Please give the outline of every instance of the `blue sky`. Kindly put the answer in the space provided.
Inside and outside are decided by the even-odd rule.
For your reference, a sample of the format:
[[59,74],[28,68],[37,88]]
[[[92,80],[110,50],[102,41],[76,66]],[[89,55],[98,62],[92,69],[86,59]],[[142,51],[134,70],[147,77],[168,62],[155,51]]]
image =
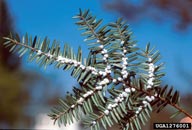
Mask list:
[[[103,10],[102,1],[90,0],[59,0],[55,1],[51,0],[8,0],[10,11],[14,19],[16,29],[20,34],[24,34],[27,32],[32,35],[37,35],[42,37],[47,36],[51,39],[56,39],[65,42],[69,43],[76,51],[78,46],[82,46],[84,57],[88,53],[86,44],[83,41],[83,37],[81,37],[80,32],[75,24],[75,20],[71,17],[78,13],[78,8],[86,9],[90,9],[92,13],[99,18],[103,18],[105,23],[115,20],[118,16],[118,14]],[[162,56],[162,61],[166,63],[165,68],[166,75],[163,79],[165,83],[172,85],[183,92],[187,92],[191,86],[190,84],[185,82],[181,75],[179,75],[177,67],[181,65],[187,72],[192,73],[192,67],[191,69],[192,59],[191,60],[192,52],[192,31],[187,30],[186,32],[178,32],[174,30],[171,19],[162,23],[156,23],[153,21],[146,19],[141,20],[143,21],[131,22],[127,21],[129,23],[134,36],[138,43],[137,43],[139,47],[145,47],[146,43],[150,42],[154,46],[161,52]],[[57,82],[67,86],[68,90],[71,85],[75,85],[74,79],[69,78],[69,74],[59,70],[54,69],[51,67],[45,71],[34,64],[29,63],[25,63],[25,59],[22,67],[27,68],[32,68],[36,71],[41,72],[48,76],[53,77],[57,77]]]

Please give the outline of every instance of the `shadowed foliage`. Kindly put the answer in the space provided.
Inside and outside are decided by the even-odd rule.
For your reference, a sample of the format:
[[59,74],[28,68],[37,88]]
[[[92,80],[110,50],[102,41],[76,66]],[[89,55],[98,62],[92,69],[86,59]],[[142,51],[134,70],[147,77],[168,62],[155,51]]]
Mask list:
[[[41,79],[41,76],[31,71],[27,71],[23,72],[23,71],[20,65],[21,65],[21,61],[17,55],[15,54],[10,53],[8,48],[3,47],[3,42],[6,40],[2,39],[3,36],[7,36],[11,33],[9,32],[14,32],[14,24],[9,12],[7,4],[5,0],[0,0],[0,128],[16,128],[19,126],[17,125],[26,126],[31,126],[31,121],[32,121],[30,116],[26,115],[26,108],[29,103],[31,99],[31,96],[29,91],[28,90],[27,86],[33,85],[36,81],[37,79]],[[26,84],[31,84],[29,85]]]
[[165,21],[166,22],[170,22],[170,18],[174,20],[173,23],[176,27],[176,28],[180,30],[184,30],[191,26],[192,20],[192,1],[190,0],[184,0],[186,1],[178,0],[139,0],[136,5],[134,1],[133,3],[133,0],[113,0],[113,2],[103,2],[105,3],[105,7],[109,10],[117,11],[119,13],[130,21],[131,20],[135,20],[139,21],[146,18],[147,19],[152,19],[156,21],[157,22]]

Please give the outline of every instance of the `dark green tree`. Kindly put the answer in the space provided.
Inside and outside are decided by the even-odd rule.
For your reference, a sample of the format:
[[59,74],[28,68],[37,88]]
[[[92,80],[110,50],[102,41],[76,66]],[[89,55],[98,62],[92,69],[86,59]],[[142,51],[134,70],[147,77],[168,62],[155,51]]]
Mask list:
[[1,37],[5,36],[9,36],[10,32],[15,32],[13,20],[9,11],[8,8],[6,0],[0,0],[0,130],[5,125],[6,127],[11,128],[17,128],[19,124],[21,124],[26,127],[29,127],[31,124],[31,117],[27,115],[24,113],[24,109],[29,103],[31,99],[30,93],[28,89],[29,87],[35,83],[36,83],[37,79],[41,79],[42,83],[45,80],[42,80],[41,76],[31,71],[27,71],[23,72],[23,71],[20,65],[21,65],[21,61],[19,57],[15,54],[9,52],[9,49],[4,47],[3,44],[6,41]]
[[21,81],[17,75],[17,70],[19,67],[20,63],[20,59],[14,54],[9,53],[9,49],[3,47],[3,42],[6,41],[1,38],[4,36],[8,36],[10,32],[14,32],[14,30],[12,26],[12,21],[9,12],[8,12],[6,3],[4,0],[0,0],[0,122],[6,123],[11,126],[15,125],[16,120],[19,120],[22,114],[22,110],[21,101],[19,104],[20,96],[24,93],[22,92],[21,91],[21,86],[22,82]]
[[88,10],[82,11],[80,10],[78,15],[73,17],[78,20],[76,24],[83,30],[82,35],[86,37],[84,41],[88,43],[90,52],[87,58],[82,58],[82,51],[80,47],[76,55],[71,47],[67,43],[62,50],[60,46],[59,42],[55,40],[51,43],[47,37],[43,39],[43,40],[36,36],[34,37],[26,35],[21,38],[16,34],[12,34],[8,37],[3,38],[7,41],[3,44],[9,48],[11,52],[17,52],[21,56],[27,53],[28,55],[28,61],[36,61],[36,63],[45,68],[49,65],[54,65],[57,69],[71,70],[71,76],[77,79],[80,87],[81,88],[73,87],[73,93],[68,95],[66,99],[60,99],[60,105],[54,108],[49,115],[52,119],[60,125],[65,125],[73,123],[76,120],[81,120],[86,127],[90,127],[95,130],[98,130],[102,127],[107,128],[117,124],[124,130],[140,130],[146,123],[150,117],[152,111],[160,112],[165,106],[169,105],[177,109],[177,111],[172,117],[182,113],[191,118],[190,114],[183,110],[179,105],[179,101],[180,99],[178,91],[174,91],[172,87],[169,88],[168,85],[161,87],[161,77],[165,75],[161,70],[164,64],[159,62],[160,58],[160,53],[153,48],[151,48],[149,43],[144,50],[137,47],[136,41],[132,39],[132,33],[124,20],[120,18],[115,21],[105,25],[102,25],[102,19],[97,20],[95,16],[92,16]]

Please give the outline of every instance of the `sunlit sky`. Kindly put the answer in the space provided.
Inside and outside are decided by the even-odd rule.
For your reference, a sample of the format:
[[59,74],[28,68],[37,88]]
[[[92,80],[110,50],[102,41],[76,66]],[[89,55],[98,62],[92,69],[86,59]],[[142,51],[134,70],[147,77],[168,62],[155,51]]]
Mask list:
[[[20,34],[24,34],[27,32],[32,35],[37,35],[42,37],[47,36],[51,39],[56,39],[65,42],[70,43],[71,46],[73,46],[74,50],[77,50],[78,46],[82,46],[84,57],[89,52],[86,45],[83,41],[84,37],[81,37],[80,33],[77,29],[77,26],[75,24],[75,20],[71,17],[78,13],[78,8],[86,9],[90,9],[92,13],[99,18],[103,18],[105,23],[112,21],[118,18],[118,14],[116,13],[104,10],[101,0],[59,0],[55,1],[51,0],[8,0],[9,7],[14,20],[14,24],[17,30]],[[162,61],[165,62],[165,69],[166,75],[163,79],[165,83],[172,85],[183,92],[187,92],[191,86],[183,77],[178,70],[179,66],[187,72],[192,73],[192,68],[190,67],[192,63],[191,57],[192,55],[192,31],[187,30],[184,32],[178,32],[174,29],[172,24],[172,20],[159,23],[146,19],[141,20],[143,21],[132,22],[128,22],[135,38],[138,42],[138,47],[143,47],[149,42],[154,46],[161,52],[162,56]],[[45,71],[39,68],[38,65],[27,63],[23,59],[23,67],[26,69],[32,68],[36,71],[41,72],[48,76],[51,76],[55,79],[53,80],[58,82],[63,83],[64,88],[70,90],[70,86],[76,84],[72,78],[69,78],[69,73],[66,73],[61,70],[56,70],[51,67]]]

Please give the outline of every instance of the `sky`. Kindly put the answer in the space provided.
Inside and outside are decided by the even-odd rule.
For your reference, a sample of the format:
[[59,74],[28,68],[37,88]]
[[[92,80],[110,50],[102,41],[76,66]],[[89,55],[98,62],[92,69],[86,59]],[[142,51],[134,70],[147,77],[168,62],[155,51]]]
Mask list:
[[[17,31],[22,35],[26,33],[33,35],[37,35],[43,38],[43,37],[48,36],[51,40],[56,39],[62,42],[61,44],[65,43],[69,43],[76,51],[79,45],[83,50],[83,55],[85,58],[88,53],[87,45],[83,42],[84,37],[80,36],[80,32],[75,24],[75,20],[71,17],[78,13],[79,8],[84,9],[90,9],[92,13],[99,18],[104,18],[104,24],[115,20],[120,16],[116,13],[104,10],[101,0],[55,0],[57,1],[49,0],[8,0],[8,5],[9,5],[11,14],[14,19],[14,23]],[[183,93],[189,91],[191,86],[189,82],[187,82],[183,75],[179,73],[178,68],[180,67],[189,73],[192,73],[192,69],[191,66],[192,62],[191,58],[192,54],[192,31],[188,30],[184,32],[178,32],[174,29],[172,24],[172,20],[157,23],[153,21],[146,19],[141,20],[143,21],[132,22],[128,20],[130,27],[133,32],[133,35],[138,42],[137,45],[142,48],[149,42],[159,50],[162,56],[162,62],[165,62],[165,69],[163,70],[167,75],[163,78],[164,84],[168,84],[172,85]],[[73,78],[69,78],[70,74],[61,70],[57,70],[50,66],[46,71],[34,64],[28,63],[23,59],[23,68],[27,69],[31,68],[35,71],[40,72],[50,77],[54,77],[54,81],[65,86],[63,89],[65,91],[69,91],[71,86],[77,84]]]

